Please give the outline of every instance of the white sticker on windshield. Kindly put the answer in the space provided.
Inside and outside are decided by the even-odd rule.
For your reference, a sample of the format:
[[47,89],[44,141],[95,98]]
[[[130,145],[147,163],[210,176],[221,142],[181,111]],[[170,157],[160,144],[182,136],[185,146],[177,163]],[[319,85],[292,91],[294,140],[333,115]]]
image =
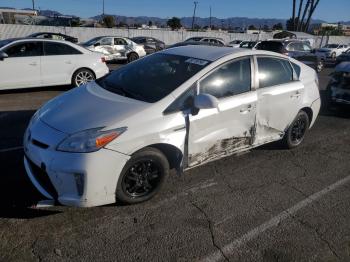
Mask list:
[[204,60],[197,59],[193,58],[190,58],[185,61],[187,63],[196,64],[202,66],[204,66],[208,64],[208,61]]

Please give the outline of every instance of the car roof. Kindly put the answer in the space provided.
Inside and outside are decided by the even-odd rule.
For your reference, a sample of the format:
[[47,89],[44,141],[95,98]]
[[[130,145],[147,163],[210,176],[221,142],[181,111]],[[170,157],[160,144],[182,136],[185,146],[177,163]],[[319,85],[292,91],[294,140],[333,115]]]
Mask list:
[[[185,46],[170,48],[160,52],[161,53],[167,54],[178,55],[200,59],[210,61],[215,61],[225,56],[233,54],[246,53],[247,53],[247,49],[236,49],[228,47],[203,46],[202,45],[198,46],[188,45],[190,46]],[[249,50],[252,55],[254,52],[250,50]]]

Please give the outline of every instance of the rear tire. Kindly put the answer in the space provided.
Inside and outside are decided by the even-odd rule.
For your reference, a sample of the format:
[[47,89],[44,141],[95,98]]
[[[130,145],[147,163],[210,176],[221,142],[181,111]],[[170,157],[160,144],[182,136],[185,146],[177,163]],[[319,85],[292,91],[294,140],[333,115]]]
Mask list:
[[96,79],[95,74],[90,70],[86,68],[83,68],[78,70],[73,74],[72,79],[72,85],[73,87],[77,87],[83,85]]
[[116,192],[116,200],[128,204],[137,204],[149,200],[157,194],[161,188],[169,174],[169,164],[167,159],[162,152],[154,148],[148,147],[134,154],[126,164],[121,173],[118,182]]
[[304,111],[300,111],[288,129],[282,141],[284,147],[288,149],[292,149],[298,147],[303,141],[305,137],[305,135],[310,125],[310,120],[308,114]]
[[129,54],[128,54],[127,58],[127,62],[130,63],[139,59],[139,57],[137,53],[133,52]]

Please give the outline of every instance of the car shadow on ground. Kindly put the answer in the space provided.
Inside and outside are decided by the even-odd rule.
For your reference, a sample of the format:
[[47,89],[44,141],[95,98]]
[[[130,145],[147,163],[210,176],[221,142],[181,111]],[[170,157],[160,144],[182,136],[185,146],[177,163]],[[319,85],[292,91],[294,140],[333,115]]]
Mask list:
[[21,147],[22,145],[22,138],[28,123],[34,112],[32,109],[27,111],[5,112],[0,112],[0,121],[1,125],[0,134],[0,158],[1,168],[0,177],[1,181],[0,186],[0,218],[27,218],[27,219],[55,214],[58,212],[56,211],[33,209],[37,202],[43,198],[30,182],[25,172],[23,161],[24,153]]

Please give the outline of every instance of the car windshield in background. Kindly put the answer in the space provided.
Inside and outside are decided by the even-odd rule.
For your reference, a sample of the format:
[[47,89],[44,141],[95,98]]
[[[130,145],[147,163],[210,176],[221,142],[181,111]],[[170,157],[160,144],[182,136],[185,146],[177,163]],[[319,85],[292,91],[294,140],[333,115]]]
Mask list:
[[338,45],[336,44],[329,44],[324,47],[326,48],[338,48]]
[[15,40],[8,39],[6,40],[4,40],[0,41],[0,48],[1,48],[9,44]]
[[89,46],[93,45],[103,37],[96,37],[88,41],[83,43],[84,46]]
[[209,61],[182,56],[165,54],[155,54],[153,55],[132,63],[117,70],[96,82],[103,88],[111,92],[128,97],[150,103],[157,102],[166,96],[209,64]]

